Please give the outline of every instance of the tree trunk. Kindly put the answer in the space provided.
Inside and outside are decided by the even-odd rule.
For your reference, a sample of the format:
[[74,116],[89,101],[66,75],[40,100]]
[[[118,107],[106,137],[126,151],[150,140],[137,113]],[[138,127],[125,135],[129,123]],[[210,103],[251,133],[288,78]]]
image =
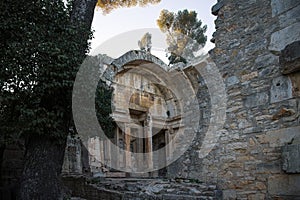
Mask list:
[[[75,0],[73,4],[73,9],[71,15],[71,20],[73,21],[74,25],[77,25],[79,23],[77,22],[82,23],[89,29],[91,28],[92,20],[93,22],[94,12],[95,8],[98,0]],[[87,37],[86,39],[88,39]]]
[[[73,9],[71,13],[71,21],[74,26],[80,28],[84,27],[83,28],[87,30],[91,30],[91,27],[94,15],[94,11],[98,0],[74,0],[73,5]],[[90,36],[88,32],[86,32],[81,35],[80,35],[83,41],[87,41],[77,50],[84,55],[86,51],[87,47],[87,42],[90,38],[88,37]]]
[[[65,141],[58,145],[58,141],[54,141],[44,136],[30,136],[26,144],[26,152],[23,173],[21,179],[21,184],[19,198],[23,200],[33,200],[37,199],[50,200],[62,199],[64,195],[64,188],[60,176],[62,166],[65,147]],[[74,0],[73,9],[71,19],[74,25],[83,25],[88,30],[90,30],[94,14],[94,10],[97,2],[97,0]],[[87,46],[82,46],[78,51],[84,54]],[[86,41],[89,39],[87,34],[86,38],[81,38]]]
[[5,145],[0,145],[0,187],[3,186],[2,183],[2,168],[3,158],[5,147]]
[[57,141],[53,141],[45,137],[39,136],[31,136],[28,140],[26,146],[26,150],[24,167],[20,185],[20,198],[23,200],[33,200],[38,199],[48,200],[62,199],[64,191],[60,177],[61,169],[63,161],[64,152],[65,144],[60,144],[59,145]]

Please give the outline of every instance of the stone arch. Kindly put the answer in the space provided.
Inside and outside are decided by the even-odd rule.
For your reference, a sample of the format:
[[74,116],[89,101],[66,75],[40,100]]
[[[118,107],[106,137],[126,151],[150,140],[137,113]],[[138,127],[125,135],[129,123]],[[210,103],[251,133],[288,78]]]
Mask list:
[[155,56],[149,53],[137,50],[133,50],[126,53],[113,61],[111,64],[116,67],[118,73],[119,72],[125,69],[123,67],[128,63],[132,63],[130,62],[141,60],[139,61],[149,62],[153,63],[160,67],[166,71],[168,71],[168,67],[165,63]]
[[[148,172],[157,170],[167,166],[178,158],[188,149],[196,134],[200,133],[199,122],[200,116],[199,103],[196,92],[199,83],[198,77],[203,74],[208,77],[213,77],[206,70],[212,71],[213,74],[216,71],[210,61],[204,61],[186,66],[177,65],[170,68],[158,58],[148,53],[134,50],[128,52],[116,59],[102,59],[99,64],[104,68],[99,70],[99,77],[109,81],[114,85],[115,78],[124,76],[129,72],[137,73],[152,80],[154,85],[158,86],[160,92],[165,93],[164,97],[176,97],[178,105],[174,105],[181,116],[170,119],[170,123],[161,130],[154,130],[147,125],[154,124],[156,119],[152,114],[148,115],[147,111],[132,109],[127,113],[122,110],[117,110],[117,120],[122,123],[116,131],[119,136],[124,136],[123,140],[127,146],[123,147],[119,147],[118,143],[113,144],[109,140],[104,138],[110,145],[111,158],[120,155],[122,158],[115,160],[123,160],[122,164],[114,163],[111,159],[108,163],[112,168],[127,172]],[[164,143],[166,146],[153,151],[151,150],[144,151],[144,149],[139,147],[139,144],[145,144],[150,141],[142,139],[140,142],[134,134],[138,130],[143,130],[143,135],[147,137],[153,132],[166,135]],[[135,162],[143,158],[156,157],[163,154],[170,158],[164,162],[150,164],[141,160],[141,162]],[[126,120],[131,113],[135,118],[129,118],[129,125]],[[140,157],[139,152],[143,152],[144,156]],[[131,161],[138,164],[130,165]],[[160,128],[159,126],[154,126],[150,125],[151,127]],[[137,151],[130,151],[131,147]],[[215,89],[210,92],[217,93]],[[105,149],[105,144],[101,145]],[[89,130],[91,134],[95,133]],[[117,155],[116,152],[122,152]],[[85,81],[89,82],[90,78]],[[103,133],[99,133],[104,137]],[[91,103],[87,98],[88,103]],[[217,84],[210,84],[211,86]]]
[[[131,145],[135,149],[132,153],[137,153],[141,152],[146,153],[148,157],[151,157],[149,162],[144,160],[138,163],[145,163],[146,169],[161,169],[171,161],[157,162],[157,156],[166,154],[164,158],[180,156],[181,152],[173,152],[173,148],[181,142],[185,149],[188,145],[179,137],[184,134],[188,141],[192,141],[194,133],[191,133],[192,129],[185,131],[185,127],[190,127],[191,119],[198,119],[200,115],[195,112],[197,104],[194,88],[189,78],[181,68],[177,66],[171,68],[158,58],[151,54],[141,51],[134,50],[128,52],[113,61],[108,65],[112,73],[111,79],[115,94],[113,95],[115,106],[112,116],[118,125],[118,129],[117,138],[124,137],[124,141],[128,141],[126,149],[130,149]],[[160,96],[165,105],[162,115],[159,115],[154,105],[154,112],[149,111],[149,107],[141,108],[142,103],[138,99],[137,93],[147,92],[146,87],[141,87],[145,82],[150,83]],[[131,159],[128,152],[121,159],[124,164],[121,165],[127,167],[131,162],[141,159],[138,154],[132,155],[135,159]],[[150,148],[145,151],[138,145],[151,141],[155,141]],[[161,142],[167,147],[156,149],[154,147],[158,138],[163,140]],[[140,140],[136,135],[136,130],[143,134]],[[139,167],[135,161],[133,167]],[[125,87],[127,83],[130,85],[129,89]],[[146,144],[147,148],[149,148],[149,144]],[[130,171],[129,168],[124,171]],[[148,139],[150,134],[151,139]],[[145,77],[144,79],[139,77]],[[143,139],[144,135],[146,139]]]
[[[115,74],[113,75],[116,76],[119,74],[127,73],[131,69],[133,73],[137,73],[147,77],[154,82],[155,87],[162,93],[164,97],[169,99],[173,98],[173,101],[168,103],[168,107],[169,105],[173,111],[169,111],[171,116],[173,116],[181,112],[182,109],[178,103],[178,100],[175,93],[170,88],[169,90],[170,85],[166,84],[162,84],[162,77],[166,77],[170,74],[178,74],[179,70],[175,70],[171,68],[158,58],[150,53],[138,50],[133,50],[124,54],[118,58],[114,60],[111,64],[111,69],[113,69]],[[188,76],[188,81],[191,85],[193,89],[195,89],[192,82]]]

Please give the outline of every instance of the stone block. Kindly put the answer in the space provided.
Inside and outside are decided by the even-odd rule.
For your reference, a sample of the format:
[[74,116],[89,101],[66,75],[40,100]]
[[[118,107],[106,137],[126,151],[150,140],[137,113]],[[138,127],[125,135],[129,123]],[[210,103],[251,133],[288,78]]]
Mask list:
[[248,200],[264,200],[265,198],[265,194],[252,194],[248,196]]
[[261,174],[279,173],[280,173],[281,169],[280,164],[277,162],[267,162],[265,163],[260,163],[256,165],[256,173]]
[[287,173],[300,173],[300,144],[296,144],[294,145],[287,145],[282,148],[282,163],[283,161],[282,169]]
[[285,13],[281,14],[279,17],[279,23],[281,28],[287,27],[288,26],[299,21],[300,21],[300,5],[297,6],[290,10]]
[[126,173],[124,172],[106,172],[105,177],[118,178],[126,177]]
[[273,17],[282,13],[294,7],[295,7],[300,4],[300,2],[296,0],[273,0],[271,1],[272,11],[272,15]]
[[265,68],[267,66],[277,65],[278,63],[278,56],[275,55],[271,53],[268,53],[270,54],[262,55],[258,56],[255,60],[255,65],[256,63],[259,67],[260,68]]
[[245,106],[249,108],[254,107],[261,105],[266,105],[268,103],[269,99],[269,95],[265,92],[260,92],[262,93],[256,93],[251,95],[246,98],[245,102]]
[[256,70],[255,72],[254,72],[247,74],[243,75],[242,78],[242,82],[248,81],[258,76],[258,74]]
[[266,184],[262,182],[256,182],[255,185],[255,189],[260,190],[266,190]]
[[279,120],[279,119],[293,116],[296,112],[296,111],[292,109],[282,108],[272,116],[272,120]]
[[271,41],[269,46],[269,50],[273,52],[278,53],[282,50],[288,45],[296,41],[300,40],[300,31],[299,33],[300,27],[300,22],[296,23],[295,23],[283,29],[273,33],[271,36]]
[[243,149],[247,149],[247,142],[237,142],[229,144],[228,144],[226,148],[229,150],[236,150]]
[[[289,73],[289,77],[291,80],[293,88],[293,96],[295,97],[299,97],[300,95],[300,71],[298,71],[298,72],[290,74]],[[299,113],[299,108],[298,111]]]
[[249,44],[245,47],[245,54],[253,54],[253,52],[254,52],[265,49],[268,43],[269,42],[265,39],[260,39],[262,40],[258,40]]
[[292,139],[299,138],[300,136],[300,126],[296,126],[298,127],[293,127],[287,128],[271,131],[269,131],[264,135],[258,137],[258,141],[261,143],[269,143],[270,145],[270,147],[278,147],[283,146],[288,143],[289,143],[294,140]]
[[280,69],[281,73],[286,74],[292,73],[298,71],[300,71],[300,39],[299,41],[293,42],[293,43],[286,46],[284,50],[281,51],[281,54],[279,58],[280,64]]
[[239,83],[239,79],[235,76],[230,76],[232,77],[227,78],[226,83],[227,86],[231,86],[236,84]]
[[268,178],[268,191],[271,196],[295,196],[300,195],[300,175],[276,175]]
[[279,102],[285,100],[292,98],[292,84],[290,78],[285,76],[281,76],[274,79],[273,78],[271,89],[271,95],[270,102],[273,103]]

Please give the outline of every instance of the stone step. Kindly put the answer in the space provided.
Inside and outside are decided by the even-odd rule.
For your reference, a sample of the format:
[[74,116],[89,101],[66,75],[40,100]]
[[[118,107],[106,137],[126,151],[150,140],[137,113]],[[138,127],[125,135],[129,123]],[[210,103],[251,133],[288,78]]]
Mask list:
[[[73,194],[82,198],[93,199],[101,199],[101,195],[105,195],[105,198],[111,199],[110,197],[116,199],[145,200],[149,199],[150,200],[162,200],[166,199],[171,200],[179,199],[185,200],[208,199],[222,199],[222,192],[218,190],[216,186],[212,184],[198,183],[194,183],[194,180],[183,179],[179,182],[172,179],[138,179],[124,178],[107,179],[103,178],[99,179],[94,179],[82,177],[77,178],[75,177],[68,177],[67,179],[69,183],[73,184],[66,184],[74,192]],[[92,193],[98,194],[98,197],[92,198],[91,197],[88,191],[93,191]],[[80,185],[80,193],[77,192]]]

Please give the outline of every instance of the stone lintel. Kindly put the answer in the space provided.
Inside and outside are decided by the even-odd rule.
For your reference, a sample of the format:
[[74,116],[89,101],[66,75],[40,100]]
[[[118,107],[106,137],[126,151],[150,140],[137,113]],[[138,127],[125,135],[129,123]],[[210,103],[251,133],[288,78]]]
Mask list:
[[282,74],[289,74],[295,72],[300,71],[300,40],[287,45],[281,52],[281,54],[279,58],[280,64],[280,69]]

